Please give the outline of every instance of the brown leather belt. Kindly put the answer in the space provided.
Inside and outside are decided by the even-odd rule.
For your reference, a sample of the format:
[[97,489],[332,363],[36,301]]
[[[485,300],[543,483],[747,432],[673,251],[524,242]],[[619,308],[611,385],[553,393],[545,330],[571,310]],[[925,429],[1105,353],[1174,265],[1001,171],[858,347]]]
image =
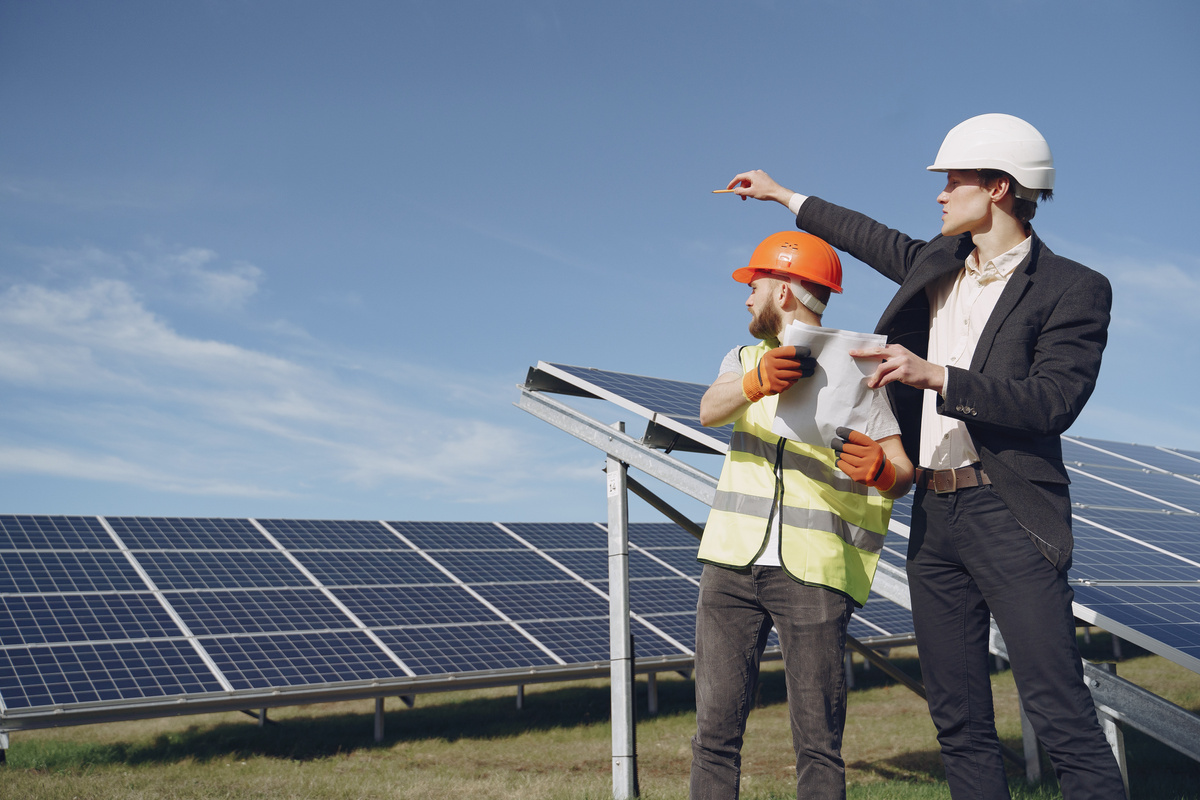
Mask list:
[[954,492],[960,489],[977,487],[991,484],[991,480],[977,463],[956,469],[933,470],[919,467],[916,472],[917,485],[933,491],[938,494],[944,494]]

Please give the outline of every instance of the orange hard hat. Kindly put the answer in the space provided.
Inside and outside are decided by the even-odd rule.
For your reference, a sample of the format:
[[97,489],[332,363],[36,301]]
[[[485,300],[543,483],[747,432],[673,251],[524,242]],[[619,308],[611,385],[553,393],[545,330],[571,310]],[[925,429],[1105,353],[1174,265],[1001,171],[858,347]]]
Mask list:
[[792,277],[830,287],[834,292],[841,293],[842,270],[840,260],[836,252],[828,243],[816,236],[798,231],[785,231],[768,236],[755,248],[748,265],[733,272],[732,277],[742,283],[750,283],[755,272],[781,273]]

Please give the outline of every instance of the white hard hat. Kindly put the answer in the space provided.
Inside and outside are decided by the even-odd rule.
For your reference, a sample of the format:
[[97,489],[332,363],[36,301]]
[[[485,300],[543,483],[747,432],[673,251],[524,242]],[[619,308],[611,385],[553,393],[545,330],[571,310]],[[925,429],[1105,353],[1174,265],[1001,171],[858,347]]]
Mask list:
[[934,164],[926,168],[931,171],[946,171],[954,169],[994,169],[1004,171],[1013,177],[1020,186],[1014,189],[1015,196],[1034,201],[1038,199],[1038,190],[1053,190],[1055,173],[1049,145],[1037,129],[1022,119],[1007,114],[991,113],[970,118],[952,128],[946,136],[937,154]]

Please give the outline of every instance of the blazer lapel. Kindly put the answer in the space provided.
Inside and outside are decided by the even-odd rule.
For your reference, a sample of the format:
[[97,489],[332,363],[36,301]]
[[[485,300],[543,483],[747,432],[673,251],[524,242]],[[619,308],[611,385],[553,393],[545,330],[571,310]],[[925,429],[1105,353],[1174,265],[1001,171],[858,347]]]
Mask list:
[[999,329],[1028,288],[1035,272],[1038,256],[1042,248],[1040,240],[1033,236],[1029,255],[1015,268],[999,298],[980,336],[975,348],[970,368],[973,372],[981,372],[990,352]]

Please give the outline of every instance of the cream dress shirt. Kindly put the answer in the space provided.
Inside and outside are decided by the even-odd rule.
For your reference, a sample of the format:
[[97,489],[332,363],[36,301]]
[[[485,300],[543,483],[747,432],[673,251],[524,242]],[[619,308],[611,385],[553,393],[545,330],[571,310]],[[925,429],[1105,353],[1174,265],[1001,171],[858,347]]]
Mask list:
[[[1031,240],[1027,238],[1015,247],[983,265],[979,264],[977,249],[966,258],[964,269],[928,286],[926,290],[931,310],[930,336],[927,358],[930,363],[969,369],[979,337],[1012,273],[1030,252]],[[937,393],[926,389],[923,400],[920,452],[920,465],[934,469],[958,468],[979,461],[979,455],[963,421],[936,413]],[[951,373],[946,367],[943,394],[948,390]]]

